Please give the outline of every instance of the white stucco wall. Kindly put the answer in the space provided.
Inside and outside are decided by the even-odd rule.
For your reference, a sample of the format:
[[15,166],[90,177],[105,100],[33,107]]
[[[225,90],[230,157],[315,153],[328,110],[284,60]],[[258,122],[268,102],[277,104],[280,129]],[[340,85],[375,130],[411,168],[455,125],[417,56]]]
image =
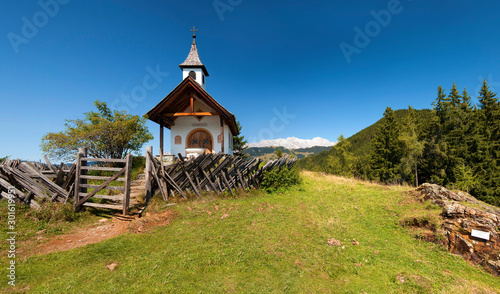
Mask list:
[[228,125],[224,123],[224,147],[225,153],[229,154],[233,154],[233,146],[232,141],[233,137],[229,127]]
[[[213,153],[217,153],[221,152],[221,143],[217,142],[217,138],[220,133],[220,120],[219,116],[206,116],[200,121],[195,117],[188,116],[184,117],[178,117],[175,121],[175,125],[171,127],[171,153],[177,156],[178,152],[179,153],[186,157],[185,147],[186,149],[186,139],[188,135],[192,130],[201,128],[207,130],[212,135],[213,143]],[[227,124],[224,122],[224,151],[228,154],[233,154],[232,145],[232,134]],[[211,112],[214,111],[197,101],[194,102],[194,109],[195,113],[199,108],[203,111]],[[175,144],[175,136],[181,136],[182,140],[181,144]],[[190,107],[184,111],[186,112],[190,112]]]
[[[203,89],[206,89],[205,83],[203,83],[203,78],[204,74],[201,68],[184,68],[183,71],[183,81],[188,75],[189,77],[189,72],[194,71],[196,74],[196,78],[195,80],[201,85]],[[206,77],[205,78],[206,80]]]

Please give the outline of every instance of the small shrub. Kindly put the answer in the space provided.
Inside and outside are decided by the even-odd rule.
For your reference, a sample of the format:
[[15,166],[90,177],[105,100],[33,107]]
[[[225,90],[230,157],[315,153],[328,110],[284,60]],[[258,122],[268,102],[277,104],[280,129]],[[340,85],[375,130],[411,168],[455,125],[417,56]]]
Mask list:
[[141,156],[134,156],[133,159],[132,163],[132,167],[131,176],[132,180],[137,180],[139,175],[143,173],[145,173],[144,172],[146,161],[145,157]]
[[263,178],[261,184],[262,189],[269,193],[282,192],[291,187],[300,183],[300,175],[298,170],[295,166],[290,169],[285,167],[281,168],[281,170],[277,168],[264,172]]
[[29,216],[41,222],[52,222],[63,221],[72,222],[77,220],[80,218],[80,214],[75,211],[72,204],[68,203],[64,204],[55,202],[42,202],[40,209],[33,209],[27,212]]
[[146,163],[146,158],[143,156],[134,156],[132,160],[132,169],[135,169],[140,167],[144,167]]

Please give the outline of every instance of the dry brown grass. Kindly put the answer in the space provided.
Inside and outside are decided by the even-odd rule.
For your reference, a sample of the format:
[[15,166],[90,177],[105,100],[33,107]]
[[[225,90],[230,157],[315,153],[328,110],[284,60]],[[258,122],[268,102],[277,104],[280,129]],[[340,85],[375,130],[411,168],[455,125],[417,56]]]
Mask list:
[[500,293],[500,289],[495,289],[488,286],[478,284],[474,282],[464,279],[461,280],[461,281],[450,284],[450,287],[441,291],[440,293],[445,294],[451,293],[464,294],[496,294]]
[[382,185],[379,183],[372,181],[364,180],[348,177],[344,177],[331,174],[316,172],[309,171],[303,170],[301,173],[305,176],[309,177],[312,179],[316,180],[333,182],[343,184],[361,184],[373,187],[380,187],[388,189],[391,187],[395,187],[402,188],[400,187],[411,189],[411,187],[404,185]]

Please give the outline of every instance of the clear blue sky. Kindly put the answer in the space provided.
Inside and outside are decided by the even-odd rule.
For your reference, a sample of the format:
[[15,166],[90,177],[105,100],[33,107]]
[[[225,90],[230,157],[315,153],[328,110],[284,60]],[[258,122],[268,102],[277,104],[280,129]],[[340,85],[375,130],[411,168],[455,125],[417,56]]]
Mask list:
[[[0,14],[0,94],[1,104],[0,127],[0,156],[36,160],[41,158],[40,144],[43,134],[62,130],[66,119],[81,118],[83,113],[94,110],[93,102],[97,99],[134,114],[143,115],[172,90],[183,78],[178,65],[187,57],[192,39],[190,29],[194,26],[199,29],[197,43],[201,59],[208,69],[207,91],[238,118],[243,127],[243,134],[250,142],[262,139],[294,137],[309,139],[319,136],[334,141],[341,134],[348,137],[377,121],[388,105],[397,110],[411,105],[416,108],[430,108],[436,96],[436,87],[442,85],[448,92],[454,80],[460,89],[466,88],[474,98],[483,78],[487,79],[495,92],[500,91],[500,2],[495,0],[473,1],[394,1],[252,1],[248,0],[134,1],[109,1],[41,0],[42,6],[36,1],[4,1]],[[143,88],[143,79],[158,68],[161,73],[156,80],[149,80],[148,91]],[[157,151],[159,127],[153,123],[147,123],[156,138],[150,143]],[[164,146],[170,146],[168,135]],[[341,49],[349,48],[347,56]],[[143,100],[137,103],[132,98]]]

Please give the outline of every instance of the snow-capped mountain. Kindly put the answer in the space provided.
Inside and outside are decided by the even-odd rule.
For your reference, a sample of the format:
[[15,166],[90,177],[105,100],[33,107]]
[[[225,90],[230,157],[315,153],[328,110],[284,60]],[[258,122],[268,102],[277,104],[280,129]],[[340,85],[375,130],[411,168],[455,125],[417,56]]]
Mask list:
[[257,143],[248,143],[248,147],[252,148],[253,147],[283,147],[287,149],[293,149],[308,148],[316,146],[322,146],[326,147],[330,146],[334,146],[337,142],[330,142],[329,140],[319,137],[311,139],[301,139],[294,137],[290,137],[286,139],[263,140]]

